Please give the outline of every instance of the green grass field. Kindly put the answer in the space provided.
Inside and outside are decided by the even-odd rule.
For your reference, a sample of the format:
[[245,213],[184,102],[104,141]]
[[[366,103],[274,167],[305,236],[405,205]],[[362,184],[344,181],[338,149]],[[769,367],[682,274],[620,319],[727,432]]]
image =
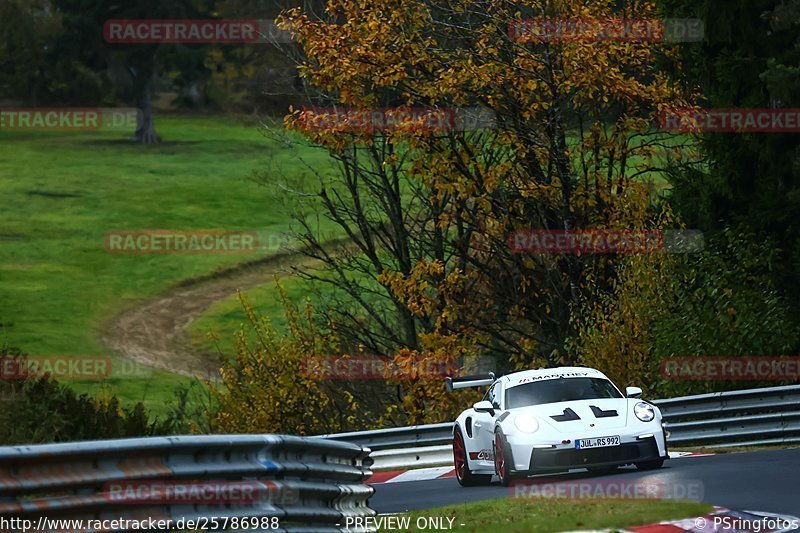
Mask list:
[[[254,258],[253,254],[221,255],[116,255],[104,251],[104,234],[111,230],[142,229],[252,229],[280,235],[290,227],[288,194],[277,186],[283,176],[301,179],[308,171],[293,150],[260,132],[256,124],[232,118],[157,117],[157,128],[164,141],[162,145],[146,147],[128,142],[124,132],[52,132],[44,133],[0,132],[0,191],[4,205],[0,220],[0,341],[18,347],[32,356],[107,355],[97,339],[97,331],[118,312],[146,297],[158,294],[182,280],[210,273],[216,269]],[[104,382],[126,400],[141,400],[158,411],[171,396],[174,386],[186,380],[166,372],[148,372],[139,379],[110,379]],[[303,148],[303,159],[322,171],[334,171],[324,152]],[[97,390],[101,382],[73,383],[80,390]],[[255,183],[253,171],[266,172],[267,183]]]
[[[563,531],[610,529],[649,524],[665,520],[673,520],[704,515],[713,509],[709,504],[660,500],[617,501],[611,500],[597,501],[550,499],[515,499],[507,498],[455,505],[409,513],[409,531],[424,531],[425,518],[442,517],[445,525],[449,523],[447,518],[452,518],[452,530],[465,533],[495,531],[527,533],[547,533]],[[378,531],[389,531],[383,528]]]
[[[213,305],[187,328],[187,333],[192,346],[202,350],[208,350],[212,345],[208,334],[213,334],[219,341],[221,349],[226,352],[232,349],[235,334],[245,321],[245,315],[238,297],[230,297]],[[274,281],[270,282],[245,292],[247,298],[257,312],[270,318],[270,322],[279,331],[286,327],[285,311],[281,301],[279,291]],[[310,296],[307,283],[294,277],[288,276],[280,276],[280,282],[292,302],[298,306],[304,305],[305,298]]]

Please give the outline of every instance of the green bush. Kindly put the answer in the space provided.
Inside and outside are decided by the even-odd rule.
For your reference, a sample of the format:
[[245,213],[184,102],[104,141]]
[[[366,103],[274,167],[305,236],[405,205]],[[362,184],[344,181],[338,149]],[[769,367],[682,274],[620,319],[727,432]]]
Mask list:
[[[79,395],[68,387],[47,376],[0,380],[0,397],[3,407],[0,411],[0,445],[66,442],[80,440],[106,439],[163,435],[184,430],[187,426],[185,419],[177,413],[162,421],[150,418],[141,402],[129,408],[121,406],[117,397],[112,395],[96,398],[85,394]],[[0,346],[0,361],[11,359],[24,359],[25,355],[15,348]]]
[[[728,229],[709,241],[709,246],[701,253],[682,256],[677,264],[676,277],[670,290],[674,291],[673,305],[654,320],[651,332],[653,363],[658,364],[664,357],[720,357],[793,355],[798,347],[797,325],[793,322],[789,305],[774,286],[775,270],[780,251],[769,241],[757,242],[751,234]],[[666,380],[660,377],[654,387],[664,396],[768,386],[779,384],[775,382],[693,381]]]
[[580,363],[600,369],[621,386],[641,385],[650,397],[668,397],[708,392],[780,385],[775,381],[707,381],[667,378],[660,372],[660,363],[669,357],[708,357],[783,356],[795,354],[798,347],[797,325],[793,321],[789,305],[773,284],[776,261],[780,251],[769,241],[759,242],[750,234],[729,229],[710,239],[704,251],[694,254],[667,254],[631,256],[621,260],[610,291],[598,295],[596,302],[583,316],[573,314],[578,333],[567,345]]

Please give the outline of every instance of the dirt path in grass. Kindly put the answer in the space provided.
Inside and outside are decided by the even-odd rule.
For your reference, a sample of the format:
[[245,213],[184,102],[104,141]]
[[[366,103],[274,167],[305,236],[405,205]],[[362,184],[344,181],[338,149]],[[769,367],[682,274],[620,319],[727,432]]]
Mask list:
[[100,333],[100,339],[115,355],[126,358],[140,364],[188,376],[213,380],[218,374],[218,356],[212,352],[200,353],[188,341],[186,330],[189,325],[215,303],[236,294],[237,289],[244,291],[271,281],[274,274],[288,272],[289,266],[312,265],[313,261],[299,252],[278,254],[218,271],[212,274],[183,282],[164,294],[142,302],[116,316]]

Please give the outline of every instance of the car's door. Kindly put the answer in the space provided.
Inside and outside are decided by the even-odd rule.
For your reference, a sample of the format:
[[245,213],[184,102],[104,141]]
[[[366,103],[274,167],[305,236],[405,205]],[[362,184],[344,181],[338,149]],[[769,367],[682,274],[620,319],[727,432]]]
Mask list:
[[476,440],[479,444],[480,450],[476,458],[482,460],[493,460],[492,453],[492,446],[494,439],[494,431],[495,421],[500,412],[502,393],[502,385],[500,381],[496,381],[489,389],[483,399],[492,403],[495,408],[494,413],[479,412],[475,414],[473,424]]

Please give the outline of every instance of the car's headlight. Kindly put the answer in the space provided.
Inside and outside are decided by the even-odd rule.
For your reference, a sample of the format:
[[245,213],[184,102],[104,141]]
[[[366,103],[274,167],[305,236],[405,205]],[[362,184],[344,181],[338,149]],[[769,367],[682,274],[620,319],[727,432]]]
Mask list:
[[652,421],[655,417],[655,413],[653,408],[650,404],[643,402],[638,402],[634,407],[634,414],[639,420],[644,422],[648,422]]
[[518,430],[524,433],[532,433],[536,432],[539,428],[539,424],[536,418],[528,415],[521,414],[516,416],[514,420],[514,424]]

